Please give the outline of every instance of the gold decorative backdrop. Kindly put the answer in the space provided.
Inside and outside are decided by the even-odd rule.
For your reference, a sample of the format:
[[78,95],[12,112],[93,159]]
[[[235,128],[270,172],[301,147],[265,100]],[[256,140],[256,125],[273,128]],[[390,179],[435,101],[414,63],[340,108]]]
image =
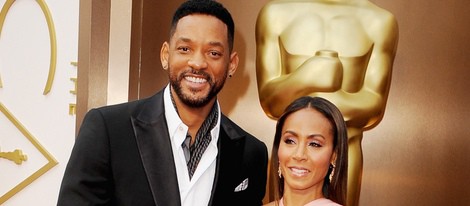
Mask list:
[[[386,111],[380,124],[372,130],[364,132],[362,144],[364,160],[362,183],[359,205],[467,205],[470,201],[470,165],[467,160],[470,155],[470,96],[468,92],[470,88],[470,61],[467,51],[470,46],[470,4],[462,0],[439,1],[373,0],[372,2],[394,14],[397,19],[399,27],[399,42],[392,75],[391,85]],[[234,77],[228,81],[219,98],[223,111],[236,122],[271,147],[275,123],[264,114],[259,102],[256,83],[255,62],[255,23],[258,13],[269,0],[249,1],[220,0],[231,12],[236,23],[235,48],[240,53],[240,65]],[[150,95],[168,81],[158,62],[154,63],[150,60],[143,58],[139,70],[147,75],[144,79],[130,81],[140,87],[140,98]],[[163,25],[152,38],[166,40],[171,14],[182,0],[163,3],[147,7],[144,12],[159,14],[159,18],[146,20],[154,25]],[[141,46],[148,48],[142,56],[148,55],[157,59],[158,53],[152,53],[152,48],[160,48],[162,42],[143,39],[142,44],[148,42],[152,44]]]
[[[0,100],[0,111],[21,133],[46,159],[47,163],[34,172],[24,180],[19,180],[19,183],[4,194],[0,194],[0,204],[2,204],[34,181],[56,165],[58,164],[57,160],[44,148],[34,136],[7,108]],[[57,54],[56,32],[53,24],[52,16],[46,3],[44,0],[30,1],[33,3],[35,2],[41,9],[45,17],[48,28],[50,40],[50,64],[48,73],[48,77],[45,84],[43,95],[47,95],[51,90],[54,80],[56,68]],[[20,166],[24,161],[27,161],[27,155],[25,155],[21,149],[17,149],[11,152],[7,151],[0,151],[0,158],[12,161]],[[15,1],[16,0],[6,0],[0,12],[0,34],[1,36],[4,23],[7,18],[7,15]],[[4,87],[0,75],[0,89]],[[0,164],[7,164],[7,162],[1,161]]]

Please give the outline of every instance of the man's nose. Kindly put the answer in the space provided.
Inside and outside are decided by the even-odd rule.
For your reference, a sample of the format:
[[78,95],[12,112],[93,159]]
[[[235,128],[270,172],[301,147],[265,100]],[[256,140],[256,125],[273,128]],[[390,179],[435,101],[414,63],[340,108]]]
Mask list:
[[206,60],[204,54],[200,53],[195,53],[188,61],[188,65],[194,69],[199,70],[207,68],[207,64],[208,65]]

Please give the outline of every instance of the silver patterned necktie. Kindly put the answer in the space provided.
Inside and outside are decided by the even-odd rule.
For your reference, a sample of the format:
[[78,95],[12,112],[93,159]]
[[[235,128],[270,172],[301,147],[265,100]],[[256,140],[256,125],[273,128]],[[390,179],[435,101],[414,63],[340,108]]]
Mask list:
[[[211,141],[211,131],[217,123],[218,115],[218,107],[216,102],[215,102],[210,112],[196,134],[195,142],[191,146],[191,137],[188,132],[185,139],[181,145],[184,153],[187,165],[189,177],[191,179],[206,149]],[[179,115],[177,107],[172,95],[170,94],[171,100],[176,111]]]
[[195,142],[190,147],[190,159],[187,163],[189,176],[191,179],[206,149],[210,143],[212,138],[211,137],[211,131],[217,123],[218,115],[218,108],[215,102],[211,111],[199,129],[196,135]]

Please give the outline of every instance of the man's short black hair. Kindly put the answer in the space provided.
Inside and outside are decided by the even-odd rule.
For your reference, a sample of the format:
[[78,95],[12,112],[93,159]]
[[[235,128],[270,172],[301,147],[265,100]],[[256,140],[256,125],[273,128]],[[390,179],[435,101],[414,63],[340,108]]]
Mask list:
[[171,24],[170,37],[174,34],[178,21],[182,18],[189,15],[196,14],[203,14],[213,16],[217,18],[226,24],[228,32],[229,49],[232,51],[234,39],[234,34],[235,26],[231,15],[227,9],[220,3],[213,0],[189,0],[180,5],[180,6],[176,11],[173,17]]

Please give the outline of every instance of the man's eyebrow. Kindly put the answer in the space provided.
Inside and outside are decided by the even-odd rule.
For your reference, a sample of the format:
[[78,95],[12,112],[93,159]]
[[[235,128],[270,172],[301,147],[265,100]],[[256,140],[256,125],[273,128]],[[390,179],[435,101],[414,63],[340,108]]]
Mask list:
[[213,46],[224,47],[223,43],[218,41],[212,41],[208,43]]
[[179,42],[177,41],[187,42],[191,42],[192,40],[190,38],[184,37],[180,37],[175,41]]
[[[225,47],[224,44],[220,41],[211,41],[207,43],[209,44],[208,45],[212,46],[213,47],[219,47],[224,49],[225,51]],[[194,41],[190,38],[186,37],[179,37],[176,39],[176,43],[180,42],[189,43],[193,42]]]
[[215,49],[224,54],[227,52],[225,51],[229,51],[222,42],[218,41],[212,41],[208,43],[210,44],[209,45],[214,49]]

